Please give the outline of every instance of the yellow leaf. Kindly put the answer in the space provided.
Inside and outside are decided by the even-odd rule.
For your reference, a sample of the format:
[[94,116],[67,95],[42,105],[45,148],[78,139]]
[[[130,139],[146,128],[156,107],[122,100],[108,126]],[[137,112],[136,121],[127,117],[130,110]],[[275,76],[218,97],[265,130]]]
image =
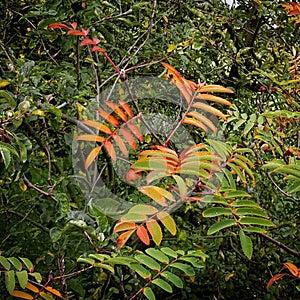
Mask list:
[[173,44],[169,45],[169,46],[167,50],[168,53],[171,52],[177,48],[178,47],[174,44]]
[[19,185],[20,189],[24,192],[27,190],[27,186],[24,182],[23,179],[20,179],[19,181]]
[[35,109],[37,110],[32,111],[32,115],[36,115],[41,117],[45,117],[45,112],[44,111],[40,109]]
[[15,290],[11,292],[10,295],[14,297],[17,297],[23,299],[27,299],[29,300],[34,299],[33,296],[27,293],[20,291]]
[[10,84],[10,82],[9,81],[4,79],[5,80],[0,80],[0,88],[4,88],[6,86]]
[[230,280],[229,279],[235,275],[234,273],[230,273],[225,276],[225,280],[226,282]]

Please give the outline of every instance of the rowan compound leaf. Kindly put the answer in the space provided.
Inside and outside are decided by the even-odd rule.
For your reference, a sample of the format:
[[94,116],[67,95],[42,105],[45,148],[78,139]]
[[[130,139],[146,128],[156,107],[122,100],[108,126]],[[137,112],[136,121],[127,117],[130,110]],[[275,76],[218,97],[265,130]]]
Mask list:
[[196,102],[194,102],[192,106],[193,107],[197,108],[203,111],[210,113],[223,119],[226,121],[227,119],[225,115],[219,110],[207,104],[200,101]]
[[168,271],[165,271],[160,275],[169,281],[174,285],[179,288],[183,288],[183,281],[176,275]]
[[102,137],[97,135],[89,134],[84,134],[86,135],[81,135],[76,138],[76,140],[85,141],[98,142],[102,142],[106,139]]
[[128,157],[128,151],[122,139],[117,134],[113,134],[112,136],[115,142],[118,146],[122,153],[125,157]]
[[177,232],[176,225],[176,224],[174,220],[171,215],[164,211],[160,211],[157,215],[158,220],[160,220],[160,221],[172,235],[176,235],[176,230]]
[[173,290],[170,284],[164,280],[159,278],[157,278],[153,280],[152,283],[158,286],[162,289],[166,291],[167,292],[172,293],[173,291]]
[[176,268],[180,270],[186,274],[188,276],[193,276],[195,275],[195,271],[194,271],[193,267],[192,267],[189,265],[177,262],[175,262],[170,265],[171,267]]
[[167,255],[171,257],[176,259],[178,257],[178,253],[171,249],[172,248],[167,247],[163,247],[159,249],[161,250],[161,251]]
[[278,280],[287,275],[288,274],[284,274],[285,273],[281,274],[277,274],[272,277],[269,281],[266,287],[267,290],[269,290],[271,286],[272,286],[274,282]]
[[143,136],[139,129],[136,125],[131,122],[127,122],[126,125],[130,130],[138,139],[141,142],[145,141],[144,140]]
[[143,254],[137,254],[136,256],[135,254],[135,259],[142,264],[153,270],[158,271],[160,271],[161,267],[159,263],[151,257],[147,255]]
[[20,291],[15,290],[11,292],[10,295],[14,297],[20,298],[22,299],[33,300],[34,298],[33,296],[25,292],[21,291]]
[[124,137],[126,141],[131,147],[134,150],[136,150],[137,147],[135,139],[131,133],[126,129],[123,127],[119,129],[119,130]]
[[240,241],[243,252],[249,260],[250,259],[252,258],[253,250],[253,244],[251,238],[244,233],[243,230],[240,230],[239,233]]
[[133,230],[129,230],[123,233],[118,237],[116,245],[117,250],[119,250],[125,245],[127,241],[136,230],[137,229],[131,229]]
[[[232,104],[232,103],[225,99],[214,95],[208,94],[199,94],[198,98],[200,98],[202,100],[210,101],[218,103],[225,105],[231,106]],[[227,88],[226,90],[228,90]],[[205,86],[204,87],[205,89]]]
[[133,112],[131,108],[127,102],[120,100],[119,101],[120,105],[130,118],[133,118]]
[[236,225],[236,221],[232,219],[224,219],[219,222],[212,225],[208,230],[207,234],[210,235],[211,235],[225,228],[232,227],[230,226]]
[[148,300],[156,300],[155,295],[150,287],[146,287],[143,289],[143,293]]
[[11,265],[7,258],[3,257],[5,256],[0,256],[0,264],[5,268],[3,269],[10,270]]
[[179,189],[179,191],[181,199],[184,199],[187,195],[187,187],[185,182],[182,177],[181,177],[177,175],[173,175],[172,177],[174,178],[176,182]]
[[34,267],[31,261],[27,258],[18,257],[20,258],[20,259],[24,264],[28,270],[29,272],[33,272],[34,271]]
[[88,169],[89,167],[98,155],[103,145],[95,147],[91,152],[90,152],[85,161],[85,169]]
[[149,245],[150,243],[150,239],[148,233],[146,229],[143,225],[140,225],[137,229],[136,231],[137,235],[142,242],[146,245]]
[[153,220],[149,220],[146,222],[146,226],[152,238],[156,245],[160,245],[160,244],[162,240],[162,231],[160,225],[156,222],[158,221]]
[[107,122],[114,126],[114,127],[118,127],[120,123],[119,122],[114,116],[106,112],[105,110],[101,109],[97,109],[98,114]]

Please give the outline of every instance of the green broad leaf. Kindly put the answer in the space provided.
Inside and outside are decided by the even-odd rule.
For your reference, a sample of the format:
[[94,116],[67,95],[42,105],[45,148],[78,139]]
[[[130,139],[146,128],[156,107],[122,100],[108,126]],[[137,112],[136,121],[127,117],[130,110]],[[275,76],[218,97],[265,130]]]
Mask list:
[[140,263],[145,265],[149,268],[153,270],[159,271],[161,268],[161,267],[157,261],[156,261],[151,257],[147,255],[143,254],[137,254],[136,256],[135,254],[135,259],[140,262]]
[[207,234],[210,235],[214,234],[214,233],[218,232],[223,229],[230,227],[234,225],[236,225],[236,221],[232,219],[224,219],[226,220],[222,220],[218,223],[213,224],[208,230]]
[[14,257],[10,257],[9,259],[8,257],[8,261],[13,265],[16,270],[21,271],[22,269],[22,264],[18,259]]
[[168,264],[169,262],[169,257],[166,255],[161,251],[157,249],[153,248],[149,248],[145,250],[146,253],[154,258],[160,262],[164,264]]
[[16,102],[12,93],[4,90],[0,90],[0,103],[7,103],[9,107],[9,108],[14,109],[16,106]]
[[14,270],[10,270],[5,272],[5,283],[6,289],[9,291],[7,292],[12,292],[14,290],[15,286],[15,272]]
[[238,121],[237,121],[234,126],[233,129],[234,130],[236,130],[247,121],[243,119],[242,119]]
[[251,195],[244,191],[239,190],[237,191],[230,191],[226,192],[225,198],[228,199],[236,198],[251,197]]
[[177,258],[178,256],[177,252],[176,252],[170,248],[168,247],[163,247],[159,249],[161,250],[161,251],[167,255],[174,258]]
[[124,265],[128,266],[133,263],[137,263],[137,262],[134,258],[130,257],[113,257],[115,258],[111,258],[105,261],[107,263],[111,264]]
[[180,278],[180,277],[168,271],[165,271],[160,275],[169,281],[177,287],[179,288],[183,288],[183,282]]
[[198,257],[205,260],[205,259],[209,257],[207,254],[203,253],[203,251],[201,250],[191,250],[187,252],[186,256]]
[[[232,174],[230,172],[227,168],[223,168],[222,170],[225,175],[226,179],[227,179],[228,185],[232,190],[236,190],[236,186],[235,181]],[[222,188],[224,183],[223,182],[222,180],[222,184],[221,188]],[[225,183],[225,180],[224,181]]]
[[183,256],[178,259],[184,261],[188,262],[194,266],[192,267],[199,268],[203,268],[205,266],[203,262],[202,261],[201,262],[199,258],[186,256]]
[[214,208],[209,208],[205,210],[202,214],[203,217],[214,217],[222,215],[231,215],[232,213],[231,209],[227,208],[219,207],[212,207]]
[[20,259],[24,264],[29,271],[29,272],[33,272],[34,268],[32,262],[27,258],[18,257],[20,258]]
[[275,225],[272,221],[265,219],[257,217],[241,217],[239,223],[243,225],[252,225],[269,226],[275,226]]
[[24,289],[25,288],[28,281],[28,274],[26,270],[21,270],[23,271],[17,271],[16,274],[18,281],[22,289]]
[[149,287],[147,287],[143,289],[143,293],[147,299],[152,300],[156,300],[155,296],[151,288]]
[[186,197],[187,191],[187,187],[185,182],[182,177],[181,177],[177,175],[173,175],[172,177],[174,178],[176,182],[179,189],[179,191],[181,198],[182,198]]
[[264,233],[267,231],[264,229],[259,227],[251,226],[252,227],[247,227],[243,228],[244,233],[245,232],[254,233]]
[[247,182],[246,179],[245,175],[242,172],[236,164],[230,162],[230,163],[227,164],[227,166],[231,168],[236,174],[237,175],[238,175],[243,183],[246,183]]
[[244,135],[245,137],[254,126],[256,124],[250,121],[246,124],[246,125],[244,129],[243,135]]
[[210,203],[219,204],[228,205],[228,203],[223,197],[219,196],[204,195],[206,196],[202,197],[202,202],[206,203]]
[[88,257],[92,259],[98,260],[98,261],[102,262],[107,259],[108,259],[112,258],[108,255],[95,253],[93,254],[89,254]]
[[143,278],[145,278],[143,279],[151,278],[151,273],[150,271],[139,264],[137,263],[131,263],[129,267],[133,270]]
[[115,269],[111,266],[106,264],[100,263],[94,263],[93,266],[96,267],[97,267],[108,270],[109,271],[113,274],[115,273],[114,270]]
[[10,270],[11,265],[7,258],[3,257],[5,256],[0,256],[0,264],[5,268],[3,269]]
[[226,147],[226,143],[220,141],[209,139],[207,139],[208,144],[210,145],[213,151],[213,152],[217,153],[225,160],[229,153]]
[[11,155],[9,151],[5,148],[1,147],[1,144],[0,147],[0,157],[2,157],[5,167],[6,170],[9,166],[11,162]]
[[259,216],[267,218],[268,216],[265,211],[264,211],[260,208],[253,207],[249,208],[248,207],[244,208],[238,208],[235,210],[235,214],[238,216],[252,215]]
[[173,290],[170,284],[164,280],[159,278],[157,278],[153,280],[152,283],[158,286],[162,289],[166,291],[167,292],[172,293],[173,291]]
[[231,203],[230,202],[230,206],[237,207],[251,207],[260,208],[260,206],[255,202],[251,200],[237,200],[235,201]]
[[139,213],[128,213],[123,216],[123,221],[134,222],[143,222],[147,220],[149,218],[145,215],[147,214]]
[[38,272],[32,272],[34,273],[29,273],[29,275],[35,278],[35,279],[38,283],[42,282],[42,277],[40,273]]
[[77,260],[78,263],[83,263],[93,265],[95,264],[95,260],[91,258],[87,258],[79,257]]
[[157,217],[160,221],[172,235],[176,235],[177,227],[176,229],[176,224],[172,216],[168,214],[168,213],[164,211],[159,211],[161,212],[157,213]]
[[189,265],[177,262],[175,262],[170,265],[170,266],[181,270],[182,271],[188,276],[194,276],[195,274],[195,272],[193,268]]
[[19,155],[17,151],[14,147],[9,144],[5,143],[1,141],[0,142],[0,149],[5,149],[7,150],[12,154],[18,157],[19,157]]
[[141,204],[137,204],[128,211],[128,214],[142,214],[151,215],[157,213],[157,209],[154,207],[150,205]]
[[253,250],[253,246],[252,241],[250,237],[246,235],[245,234],[241,229],[239,233],[239,234],[241,245],[243,252],[249,260],[250,259],[252,258]]

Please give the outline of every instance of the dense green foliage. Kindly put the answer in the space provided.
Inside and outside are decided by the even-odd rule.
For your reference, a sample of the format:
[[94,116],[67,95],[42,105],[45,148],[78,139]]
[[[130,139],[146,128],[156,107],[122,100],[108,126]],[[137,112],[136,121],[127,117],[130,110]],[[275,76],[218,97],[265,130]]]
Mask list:
[[[300,77],[297,73],[300,59],[299,27],[278,2],[263,0],[243,0],[232,10],[221,1],[194,1],[190,0],[148,1],[37,0],[14,1],[4,0],[0,5],[0,226],[0,293],[6,299],[13,299],[7,290],[13,291],[10,277],[18,270],[16,285],[19,291],[27,277],[38,282],[41,273],[43,285],[48,279],[58,277],[49,284],[68,299],[128,299],[132,297],[153,299],[152,290],[157,298],[176,299],[299,299],[300,284],[295,277],[283,279],[266,291],[266,285],[273,275],[282,271],[282,263],[289,261],[299,266],[300,250],[299,230],[300,194],[300,117],[299,108]],[[165,232],[160,246],[148,248],[138,239],[131,238],[121,250],[116,250],[117,234],[113,232],[116,222],[88,204],[73,176],[72,153],[73,133],[87,106],[106,87],[113,84],[118,75],[107,59],[101,54],[92,56],[87,47],[80,47],[80,37],[67,35],[64,30],[49,29],[48,24],[77,22],[78,29],[88,28],[90,36],[101,39],[100,45],[120,69],[125,69],[129,78],[141,76],[161,77],[164,70],[159,62],[164,61],[175,67],[187,79],[226,86],[236,93],[225,97],[233,103],[232,107],[216,106],[229,117],[227,122],[221,122],[223,133],[233,158],[240,149],[247,149],[242,155],[251,161],[236,170],[234,186],[242,193],[247,193],[275,225],[263,233],[244,234],[230,227],[211,232],[226,214],[219,203],[211,203],[205,208],[193,202],[187,202],[172,214],[177,226],[177,236],[172,236]],[[104,167],[103,178],[116,194],[138,202],[146,197],[110,173],[110,157],[105,153],[99,155],[99,165]],[[159,110],[171,114],[171,110],[149,101],[140,105],[143,111]],[[189,126],[192,137],[198,142],[202,141],[202,131]],[[150,138],[139,146],[138,152],[155,142]],[[35,267],[34,277],[29,262],[11,258],[28,258]],[[148,287],[147,274],[155,278]],[[163,277],[158,270],[163,270]]]

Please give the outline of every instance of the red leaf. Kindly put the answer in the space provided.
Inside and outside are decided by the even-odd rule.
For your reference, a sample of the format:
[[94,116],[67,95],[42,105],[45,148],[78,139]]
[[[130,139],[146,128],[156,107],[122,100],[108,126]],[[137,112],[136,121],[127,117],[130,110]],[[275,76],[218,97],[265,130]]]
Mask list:
[[66,33],[69,35],[80,36],[84,36],[85,38],[86,34],[85,34],[81,31],[72,29],[73,30],[70,30]]
[[124,246],[127,241],[135,231],[137,229],[133,229],[131,230],[130,230],[121,234],[117,240],[116,245],[117,250],[119,250]]
[[130,118],[134,117],[133,116],[133,113],[131,107],[128,105],[129,104],[121,100],[119,100],[119,102],[121,105],[121,106]]
[[267,290],[269,290],[269,289],[273,284],[276,280],[278,280],[287,275],[289,274],[277,274],[273,276],[269,281],[266,287]]
[[144,226],[140,225],[137,229],[137,235],[139,238],[144,244],[149,245],[150,243],[150,239],[147,231]]
[[138,177],[141,178],[141,175],[136,173],[134,170],[129,170],[126,175],[126,181],[130,184],[134,185],[136,180]]
[[82,29],[82,33],[86,36],[88,35],[89,31],[90,30],[84,29]]
[[92,48],[92,52],[96,52],[105,53],[106,51],[106,50],[97,46],[95,46]]
[[128,157],[128,151],[122,139],[117,135],[115,134],[112,136],[114,140],[123,154],[124,156]]
[[136,229],[137,226],[135,222],[119,222],[115,225],[113,233],[114,232],[115,233],[122,231]]
[[138,127],[134,124],[130,122],[129,122],[126,124],[127,126],[131,131],[138,139],[141,142],[145,141],[144,140],[143,136]]
[[282,264],[290,271],[290,272],[293,276],[298,277],[299,277],[300,273],[300,269],[297,268],[294,264],[290,263],[287,262],[287,263]]
[[134,138],[130,132],[128,130],[124,128],[120,128],[120,131],[124,137],[126,141],[131,147],[134,150],[136,150],[137,146]]
[[71,27],[75,30],[77,26],[77,23],[76,22],[72,22],[71,25]]
[[118,127],[119,125],[119,121],[113,116],[105,111],[101,109],[97,109],[97,111],[102,118],[106,121],[113,125],[114,127]]
[[96,45],[95,44],[93,41],[93,40],[86,38],[80,43],[80,46],[92,45]]
[[99,153],[103,145],[99,146],[95,148],[91,151],[86,159],[85,164],[85,169],[88,169],[89,167],[92,163]]
[[53,24],[49,24],[48,27],[49,28],[55,29],[56,28],[63,28],[68,29],[70,28],[66,25],[62,23],[51,23]]
[[117,159],[115,151],[113,146],[111,142],[107,140],[104,142],[104,146],[114,162],[116,162]]

